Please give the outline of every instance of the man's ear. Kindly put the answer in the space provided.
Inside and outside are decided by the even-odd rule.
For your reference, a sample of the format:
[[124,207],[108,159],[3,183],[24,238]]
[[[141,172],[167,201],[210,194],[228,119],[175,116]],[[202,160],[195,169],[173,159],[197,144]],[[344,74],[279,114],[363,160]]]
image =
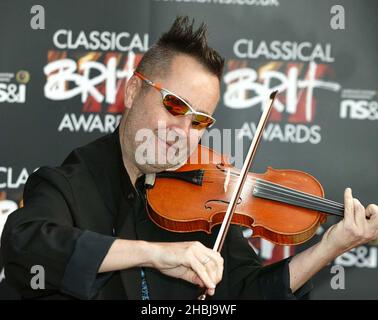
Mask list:
[[126,84],[125,89],[124,104],[126,109],[131,109],[131,108],[136,97],[138,93],[141,88],[141,81],[136,76],[132,76]]

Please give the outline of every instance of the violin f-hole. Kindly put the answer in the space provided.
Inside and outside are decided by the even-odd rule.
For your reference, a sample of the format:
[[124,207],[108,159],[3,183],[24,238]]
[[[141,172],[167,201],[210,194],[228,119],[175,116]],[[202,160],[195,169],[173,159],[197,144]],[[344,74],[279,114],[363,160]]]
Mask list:
[[[228,205],[230,202],[225,200],[217,199],[209,199],[211,200],[207,200],[204,206],[206,210],[210,210],[213,208],[208,204],[211,202],[217,202],[224,203]],[[240,204],[242,202],[242,198],[240,196],[237,203],[238,204]]]

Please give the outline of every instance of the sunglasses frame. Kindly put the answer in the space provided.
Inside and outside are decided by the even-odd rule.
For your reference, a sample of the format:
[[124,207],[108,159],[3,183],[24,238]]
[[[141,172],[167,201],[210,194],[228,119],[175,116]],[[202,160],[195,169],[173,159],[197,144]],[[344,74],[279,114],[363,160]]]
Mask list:
[[[140,73],[136,71],[134,71],[134,75],[141,79],[143,81],[157,90],[161,93],[163,101],[168,94],[173,96],[181,101],[188,107],[189,111],[184,114],[179,116],[195,115],[199,115],[204,116],[211,119],[213,122],[209,125],[203,128],[204,129],[211,128],[214,124],[216,121],[216,119],[206,113],[195,111],[191,105],[182,98],[176,94],[175,94],[167,89],[163,88],[161,85],[150,80]],[[169,113],[173,116],[175,116],[174,114]],[[170,111],[166,109],[168,112]]]

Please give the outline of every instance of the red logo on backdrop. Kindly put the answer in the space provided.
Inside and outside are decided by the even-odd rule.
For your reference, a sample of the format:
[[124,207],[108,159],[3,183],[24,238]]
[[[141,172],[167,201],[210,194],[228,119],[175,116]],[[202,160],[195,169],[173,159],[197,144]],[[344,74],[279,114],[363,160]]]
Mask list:
[[259,66],[256,70],[249,66],[247,60],[232,59],[227,62],[227,70],[224,77],[226,85],[226,91],[224,97],[225,106],[235,109],[243,109],[253,107],[260,104],[263,108],[266,99],[273,90],[278,90],[279,94],[276,99],[270,120],[278,122],[284,120],[290,123],[305,123],[313,122],[317,105],[316,99],[314,94],[321,89],[325,90],[338,91],[341,86],[337,83],[323,80],[333,75],[333,71],[331,66],[327,64],[317,64],[314,62],[307,63],[299,62],[269,62]]
[[[327,64],[317,64],[313,62],[268,62],[260,65],[255,69],[251,67],[249,60],[231,59],[227,63],[224,79],[226,87],[223,97],[225,107],[241,110],[254,107],[262,111],[271,92],[277,89],[279,93],[275,100],[269,122],[266,127],[262,138],[267,141],[277,141],[287,143],[307,143],[316,144],[321,142],[321,126],[314,122],[318,104],[316,97],[320,90],[336,91],[340,90],[340,84],[325,79],[333,77],[332,67]],[[238,139],[247,138],[252,139],[257,126],[253,115],[249,121],[245,121],[245,116],[242,116],[244,121],[238,134]]]
[[100,52],[89,52],[81,53],[51,50],[48,53],[48,63],[44,69],[47,79],[45,87],[45,96],[52,100],[65,100],[80,97],[83,105],[82,112],[89,112],[122,113],[124,110],[124,89],[126,81],[131,77],[134,70],[144,54],[110,52],[106,53]]

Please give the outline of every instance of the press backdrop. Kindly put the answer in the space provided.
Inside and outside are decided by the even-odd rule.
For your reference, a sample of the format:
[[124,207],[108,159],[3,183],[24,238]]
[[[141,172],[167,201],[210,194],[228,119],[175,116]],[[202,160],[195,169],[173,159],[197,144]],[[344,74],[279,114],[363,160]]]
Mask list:
[[[210,44],[226,57],[221,99],[215,115],[217,119],[216,129],[230,129],[233,153],[236,146],[247,148],[253,136],[265,100],[272,89],[278,89],[280,94],[254,163],[253,172],[264,172],[268,166],[303,170],[315,176],[322,184],[328,198],[341,202],[344,188],[350,186],[362,203],[378,202],[377,138],[378,134],[377,72],[378,56],[377,31],[377,2],[373,0],[351,1],[269,0],[196,0],[147,1],[115,0],[18,1],[0,0],[0,234],[7,216],[19,205],[26,180],[34,170],[43,165],[59,165],[70,151],[114,130],[123,110],[123,86],[143,54],[171,24],[176,15],[188,15],[208,24]],[[376,244],[369,243],[339,257],[314,278],[315,287],[310,299],[378,299],[378,281]],[[251,244],[267,264],[304,249],[319,240],[325,229],[338,220],[331,217],[310,242],[298,247],[278,247],[262,239],[251,240]],[[45,17],[44,29],[33,30],[31,7],[38,4],[43,9]],[[17,294],[4,280],[3,264],[0,259],[0,298],[18,298]],[[332,282],[340,285],[344,269],[345,289],[332,289]]]

